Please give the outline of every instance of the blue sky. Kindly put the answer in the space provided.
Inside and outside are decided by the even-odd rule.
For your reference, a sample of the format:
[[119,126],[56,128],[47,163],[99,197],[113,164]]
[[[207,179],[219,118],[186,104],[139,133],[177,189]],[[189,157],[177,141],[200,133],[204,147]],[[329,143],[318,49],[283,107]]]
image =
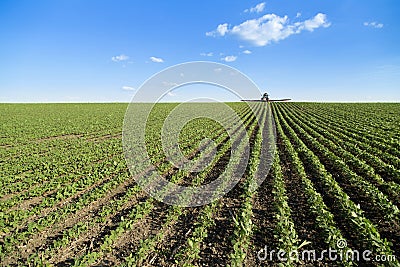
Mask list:
[[[400,101],[400,16],[400,4],[396,1],[371,1],[341,0],[333,1],[311,0],[217,1],[85,1],[76,0],[44,1],[24,1],[2,0],[0,6],[0,102],[103,102],[130,101],[134,93],[147,78],[167,67],[184,62],[201,60],[220,62],[236,68],[251,78],[262,91],[268,91],[274,97],[289,97],[297,101]],[[180,101],[178,90],[168,98],[172,101]],[[207,94],[212,94],[212,89],[208,88]]]

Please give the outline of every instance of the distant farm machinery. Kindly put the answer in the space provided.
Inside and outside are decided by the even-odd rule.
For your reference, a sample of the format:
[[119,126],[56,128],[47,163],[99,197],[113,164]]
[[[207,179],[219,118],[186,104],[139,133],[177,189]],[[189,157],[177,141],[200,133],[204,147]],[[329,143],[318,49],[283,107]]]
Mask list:
[[242,100],[240,101],[251,102],[275,102],[288,101],[292,99],[270,99],[268,93],[264,93],[261,98],[260,100],[256,99],[250,100]]

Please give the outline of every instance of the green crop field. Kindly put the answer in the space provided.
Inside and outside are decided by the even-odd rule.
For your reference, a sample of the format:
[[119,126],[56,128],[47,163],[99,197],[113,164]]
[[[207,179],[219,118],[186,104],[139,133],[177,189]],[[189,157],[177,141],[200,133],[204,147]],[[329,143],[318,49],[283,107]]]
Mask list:
[[[250,138],[250,156],[245,173],[234,188],[225,196],[207,205],[195,207],[169,206],[147,195],[136,182],[128,169],[123,152],[122,129],[127,104],[0,104],[1,119],[0,153],[0,262],[3,266],[268,266],[280,263],[289,266],[399,266],[400,248],[400,104],[396,103],[256,103],[255,109],[264,120],[259,123],[247,103],[227,103],[237,114]],[[186,158],[195,159],[200,156],[199,147],[205,137],[213,140],[217,148],[214,158],[204,170],[196,172],[178,169],[169,162],[163,151],[160,132],[165,119],[178,103],[163,103],[155,106],[146,131],[147,150],[158,173],[171,182],[181,185],[201,185],[212,181],[224,171],[232,154],[230,149],[235,141],[239,144],[237,153],[241,153],[243,135],[235,134],[230,137],[222,125],[206,118],[198,118],[186,124],[179,136],[179,146]],[[260,155],[263,128],[267,123],[268,114],[274,117],[277,139],[274,161],[268,175],[260,187],[254,193],[254,173],[263,159]],[[307,259],[294,255],[306,250],[314,250],[317,259]],[[226,116],[225,122],[233,127],[238,117]],[[337,258],[331,258],[325,250],[335,250]],[[284,256],[277,253],[280,249],[286,252]],[[368,259],[362,258],[363,253],[369,255]],[[359,261],[354,258],[359,251]]]

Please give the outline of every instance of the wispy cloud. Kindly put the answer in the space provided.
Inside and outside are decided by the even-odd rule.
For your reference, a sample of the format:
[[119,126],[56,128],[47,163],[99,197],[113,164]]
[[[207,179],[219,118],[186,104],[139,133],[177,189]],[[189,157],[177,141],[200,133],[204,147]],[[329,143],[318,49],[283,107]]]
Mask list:
[[[218,36],[223,36],[227,34],[238,36],[241,39],[249,42],[257,46],[263,46],[285,39],[291,35],[300,33],[305,30],[311,32],[320,27],[327,28],[332,24],[328,20],[326,14],[320,13],[311,18],[306,20],[292,23],[290,23],[288,16],[281,17],[275,14],[266,14],[259,18],[248,20],[229,29],[227,23],[219,25],[216,30],[207,33],[213,33],[206,35],[215,37]],[[221,27],[225,29],[224,31],[220,32]]]
[[178,86],[179,84],[175,82],[172,82],[164,81],[161,83],[165,86],[170,87]]
[[209,57],[213,56],[213,52],[208,52],[210,53],[200,53],[201,56],[205,56]]
[[116,62],[125,61],[129,59],[129,56],[122,54],[120,55],[114,56],[110,59],[112,59],[112,61]]
[[249,50],[245,50],[241,53],[247,54],[251,54],[252,52]]
[[122,89],[128,91],[133,91],[136,89],[134,87],[128,86],[122,86]]
[[211,37],[220,36],[224,36],[228,31],[228,25],[229,24],[226,23],[218,25],[217,29],[213,31],[207,32],[206,31],[206,36],[213,36]]
[[167,95],[172,97],[177,95],[171,91],[170,90],[167,94]]
[[162,63],[165,61],[161,58],[160,58],[152,56],[151,58],[150,56],[150,60],[153,62],[158,63]]
[[260,12],[264,11],[266,3],[265,2],[261,2],[263,3],[260,3],[255,6],[248,9],[245,9],[244,12],[255,13],[262,13]]
[[237,58],[237,56],[236,56],[230,55],[232,56],[227,56],[220,59],[223,61],[228,62],[232,62],[236,60]]
[[367,27],[378,28],[382,28],[385,26],[381,23],[380,23],[373,21],[375,22],[364,22],[363,25]]

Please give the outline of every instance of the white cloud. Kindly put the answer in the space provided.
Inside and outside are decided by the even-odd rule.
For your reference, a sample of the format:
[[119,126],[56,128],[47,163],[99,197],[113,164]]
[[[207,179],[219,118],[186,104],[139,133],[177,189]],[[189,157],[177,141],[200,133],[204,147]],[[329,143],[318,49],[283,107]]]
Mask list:
[[128,86],[122,86],[122,89],[128,91],[133,91],[136,89],[134,87]]
[[218,25],[216,30],[210,32],[206,32],[206,36],[213,36],[211,37],[219,36],[223,36],[227,33],[228,29],[228,25],[229,24],[226,23]]
[[311,19],[305,20],[307,21],[295,23],[295,27],[296,25],[298,27],[296,31],[296,33],[298,33],[302,30],[304,29],[312,32],[315,29],[321,27],[328,27],[332,24],[331,23],[327,21],[327,19],[326,14],[320,13],[319,13]]
[[167,95],[172,97],[177,95],[171,91],[170,90],[167,94]]
[[129,58],[127,55],[121,54],[122,55],[114,56],[110,59],[112,59],[112,61],[116,62],[128,60]]
[[237,58],[237,56],[234,56],[230,55],[232,56],[227,56],[223,58],[220,59],[224,61],[227,62],[232,62],[236,60]]
[[296,17],[297,18],[301,17],[302,14],[299,12],[297,12]]
[[383,28],[384,25],[382,23],[378,23],[374,21],[375,22],[364,22],[363,25],[367,27],[379,28]]
[[200,53],[201,56],[205,56],[209,57],[213,56],[213,52],[208,52],[210,53]]
[[161,58],[153,57],[154,56],[150,57],[150,60],[153,62],[158,63],[162,63],[165,61]]
[[[314,29],[322,27],[327,28],[332,24],[327,19],[326,15],[322,13],[319,13],[310,19],[300,22],[290,23],[288,16],[281,17],[275,14],[266,14],[259,18],[248,20],[238,25],[234,26],[230,29],[227,28],[223,35],[228,34],[237,36],[241,39],[249,42],[257,46],[263,46],[285,39],[291,35],[300,33],[304,30],[312,32]],[[216,35],[219,30],[213,31]]]
[[244,12],[257,13],[262,13],[260,12],[264,11],[265,7],[265,4],[267,3],[263,2],[258,4],[254,7],[249,8],[251,9],[245,9]]
[[170,82],[164,81],[161,83],[165,86],[170,87],[178,86],[179,84],[174,82]]
[[250,54],[253,53],[249,50],[244,50],[243,53],[246,54]]

